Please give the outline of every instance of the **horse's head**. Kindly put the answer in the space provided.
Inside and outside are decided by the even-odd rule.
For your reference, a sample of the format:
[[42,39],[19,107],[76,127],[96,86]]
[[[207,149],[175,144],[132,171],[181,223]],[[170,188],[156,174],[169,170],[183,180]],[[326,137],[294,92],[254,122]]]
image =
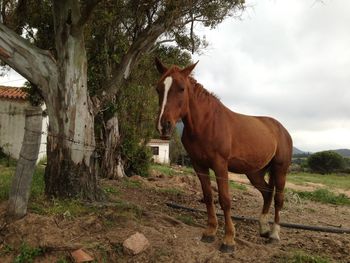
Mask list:
[[156,57],[155,63],[158,70],[162,75],[157,85],[156,89],[158,94],[159,100],[159,113],[157,123],[157,129],[163,139],[169,139],[172,131],[177,121],[186,116],[188,109],[188,99],[189,93],[190,81],[188,77],[198,62],[187,67],[183,69],[180,69],[176,66],[168,68],[158,59]]

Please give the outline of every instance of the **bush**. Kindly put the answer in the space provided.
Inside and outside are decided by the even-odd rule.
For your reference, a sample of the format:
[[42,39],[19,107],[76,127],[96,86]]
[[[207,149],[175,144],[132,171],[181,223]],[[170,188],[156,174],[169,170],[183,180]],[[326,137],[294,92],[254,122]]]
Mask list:
[[182,144],[179,133],[178,133],[177,129],[175,129],[171,138],[170,143],[170,147],[169,151],[170,157],[170,162],[174,164],[183,164],[180,162],[182,161],[178,162],[183,158],[181,157],[186,155],[186,152]]
[[321,152],[318,152],[313,154],[308,157],[307,161],[308,165],[311,170],[311,171],[323,174],[331,173],[339,170],[344,169],[345,166],[343,157],[337,153],[332,151],[325,151]]
[[122,157],[124,162],[124,166],[125,172],[128,176],[139,175],[145,177],[149,176],[149,171],[151,160],[152,155],[150,149],[144,143],[140,144],[137,136],[133,136],[129,132],[128,136],[123,138],[122,143]]

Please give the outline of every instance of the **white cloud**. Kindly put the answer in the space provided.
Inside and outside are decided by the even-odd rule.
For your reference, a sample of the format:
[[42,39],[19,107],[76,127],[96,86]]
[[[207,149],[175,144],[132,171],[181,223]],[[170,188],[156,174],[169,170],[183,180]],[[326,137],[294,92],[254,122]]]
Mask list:
[[253,7],[248,9],[242,20],[228,19],[216,29],[211,31],[203,31],[211,45],[204,53],[196,58],[200,60],[195,73],[196,78],[208,89],[217,94],[228,107],[235,111],[255,115],[268,115],[279,119],[289,130],[294,140],[294,145],[304,150],[311,151],[339,148],[350,148],[350,76],[349,72],[350,64],[350,36],[348,26],[350,22],[350,1],[342,0],[321,2],[312,0],[278,1],[261,0],[247,2]]

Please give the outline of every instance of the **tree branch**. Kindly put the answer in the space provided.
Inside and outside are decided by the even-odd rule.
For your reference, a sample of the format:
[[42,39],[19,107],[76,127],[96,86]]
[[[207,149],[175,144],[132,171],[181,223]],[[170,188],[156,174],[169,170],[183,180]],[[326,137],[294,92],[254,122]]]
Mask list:
[[28,80],[41,88],[48,88],[48,81],[51,76],[56,75],[57,68],[54,60],[49,51],[42,50],[34,46],[7,27],[4,24],[0,23],[0,59]]
[[87,22],[90,18],[95,8],[102,0],[87,0],[85,5],[81,12],[81,16],[76,26],[79,28],[83,27]]
[[121,84],[124,79],[128,78],[132,68],[138,61],[142,54],[149,51],[157,40],[160,35],[164,33],[166,29],[163,23],[155,23],[152,27],[148,28],[138,35],[138,36],[128,50],[117,67],[113,69],[112,73],[112,77],[108,80],[105,86],[106,88],[104,91],[108,98],[114,97],[117,92],[118,88]]

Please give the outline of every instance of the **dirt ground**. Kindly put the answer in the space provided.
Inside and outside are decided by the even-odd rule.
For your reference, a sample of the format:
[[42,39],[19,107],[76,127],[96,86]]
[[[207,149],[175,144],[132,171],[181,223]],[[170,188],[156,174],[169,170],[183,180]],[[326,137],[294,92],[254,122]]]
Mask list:
[[[6,226],[0,221],[0,247],[1,263],[12,262],[19,252],[19,248],[24,242],[32,247],[39,247],[43,249],[43,255],[36,257],[34,262],[72,262],[69,255],[75,249],[82,248],[98,262],[228,262],[284,262],[287,256],[297,251],[329,258],[333,262],[350,262],[350,234],[336,234],[281,228],[281,241],[277,244],[271,244],[259,236],[257,223],[236,221],[236,248],[234,254],[223,254],[218,250],[223,233],[223,219],[219,217],[220,225],[217,240],[209,245],[200,241],[202,231],[206,223],[206,214],[176,210],[167,206],[165,202],[172,202],[194,208],[205,209],[205,205],[200,202],[202,195],[198,180],[194,175],[182,173],[178,175],[166,176],[158,172],[154,172],[150,178],[135,177],[119,181],[103,180],[100,185],[109,192],[109,200],[103,203],[89,204],[90,210],[73,216],[69,212],[53,215],[38,214],[31,210],[26,217]],[[298,199],[287,195],[284,209],[281,214],[282,222],[350,228],[350,207],[321,204]],[[247,186],[247,190],[232,189],[233,214],[258,218],[262,203],[260,193],[251,186]],[[123,253],[122,242],[136,232],[144,233],[151,245],[147,250],[135,257]],[[7,203],[1,203],[0,212],[2,216]],[[217,202],[217,211],[221,211]],[[273,207],[270,212],[273,219]]]

